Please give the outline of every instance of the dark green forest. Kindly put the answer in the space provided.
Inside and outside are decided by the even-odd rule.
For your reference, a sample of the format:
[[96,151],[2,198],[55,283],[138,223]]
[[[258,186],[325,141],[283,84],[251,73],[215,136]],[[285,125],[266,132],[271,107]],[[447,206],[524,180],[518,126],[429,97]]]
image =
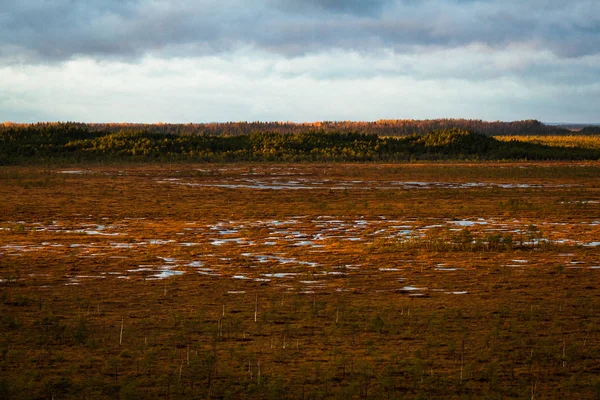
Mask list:
[[248,161],[257,162],[384,162],[433,160],[600,160],[600,151],[587,148],[567,148],[514,141],[500,141],[485,134],[455,127],[430,131],[426,133],[401,136],[383,136],[358,130],[327,130],[316,127],[307,127],[297,133],[289,133],[265,130],[257,130],[247,134],[214,134],[203,131],[188,132],[183,129],[175,132],[171,129],[159,130],[161,125],[121,127],[115,130],[106,125],[106,129],[100,129],[96,126],[76,123],[50,123],[26,125],[5,125],[0,127],[0,165],[45,162],[171,161],[218,162]]
[[[256,132],[272,132],[286,134],[295,134],[304,133],[311,130],[322,130],[326,132],[347,133],[358,132],[389,137],[407,136],[415,134],[423,135],[436,130],[445,130],[455,128],[492,136],[535,135],[568,135],[574,132],[562,126],[546,125],[537,120],[506,121],[487,121],[467,119],[440,119],[422,120],[404,119],[402,120],[353,121],[326,121],[297,123],[289,122],[245,122],[168,124],[168,123],[147,124],[135,123],[76,123],[77,126],[84,127],[94,132],[117,133],[124,130],[129,131],[142,130],[155,133],[224,135],[229,136],[246,135]],[[5,121],[4,125],[23,126]],[[587,127],[591,133],[599,127]],[[573,128],[578,131],[584,126]]]

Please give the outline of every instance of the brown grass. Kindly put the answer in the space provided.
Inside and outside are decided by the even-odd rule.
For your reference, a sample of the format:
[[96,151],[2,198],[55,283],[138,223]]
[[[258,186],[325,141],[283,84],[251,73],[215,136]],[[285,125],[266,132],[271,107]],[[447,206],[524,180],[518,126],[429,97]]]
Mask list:
[[[2,168],[0,177],[0,397],[13,398],[513,398],[594,398],[600,394],[600,327],[599,248],[585,245],[600,240],[600,170],[598,163],[512,164],[338,165],[251,165],[93,166],[80,175],[60,172],[80,168]],[[496,232],[513,236],[513,244],[490,249],[485,239]],[[274,190],[215,185],[316,187]],[[153,279],[159,271],[180,271],[184,273],[164,279]],[[451,244],[467,230],[473,241]],[[420,188],[397,182],[430,182]],[[449,245],[433,247],[434,239]]]

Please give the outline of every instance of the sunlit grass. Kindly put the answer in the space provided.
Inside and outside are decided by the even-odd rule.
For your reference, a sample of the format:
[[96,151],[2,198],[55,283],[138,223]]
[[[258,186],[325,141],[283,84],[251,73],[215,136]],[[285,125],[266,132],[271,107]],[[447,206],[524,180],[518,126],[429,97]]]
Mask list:
[[495,139],[502,141],[516,141],[525,142],[556,147],[581,148],[590,149],[600,149],[600,136],[576,135],[554,136],[496,136]]
[[[366,164],[94,165],[49,168],[5,167],[0,175],[0,398],[256,398],[260,399],[517,398],[596,398],[600,392],[596,361],[600,358],[600,309],[599,297],[600,178],[597,163]],[[219,187],[214,184],[244,183],[251,186],[276,183],[312,189],[260,189]]]

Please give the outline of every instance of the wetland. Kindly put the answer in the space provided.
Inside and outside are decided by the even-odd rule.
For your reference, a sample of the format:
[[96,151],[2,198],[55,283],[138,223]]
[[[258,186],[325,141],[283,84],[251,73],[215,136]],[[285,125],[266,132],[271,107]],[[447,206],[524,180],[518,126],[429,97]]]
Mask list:
[[530,162],[386,164],[142,164],[87,164],[83,166],[7,166],[0,170],[0,392],[3,398],[375,398],[598,398],[600,390],[600,163],[592,162]]

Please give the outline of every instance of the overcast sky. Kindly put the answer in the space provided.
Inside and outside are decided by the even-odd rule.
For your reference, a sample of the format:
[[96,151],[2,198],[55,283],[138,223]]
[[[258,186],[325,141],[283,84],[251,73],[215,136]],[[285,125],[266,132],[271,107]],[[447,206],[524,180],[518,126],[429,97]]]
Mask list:
[[286,121],[469,118],[489,120],[537,119],[548,122],[600,122],[600,6],[597,0],[233,0],[0,0],[0,121],[33,122],[37,121],[134,122]]

